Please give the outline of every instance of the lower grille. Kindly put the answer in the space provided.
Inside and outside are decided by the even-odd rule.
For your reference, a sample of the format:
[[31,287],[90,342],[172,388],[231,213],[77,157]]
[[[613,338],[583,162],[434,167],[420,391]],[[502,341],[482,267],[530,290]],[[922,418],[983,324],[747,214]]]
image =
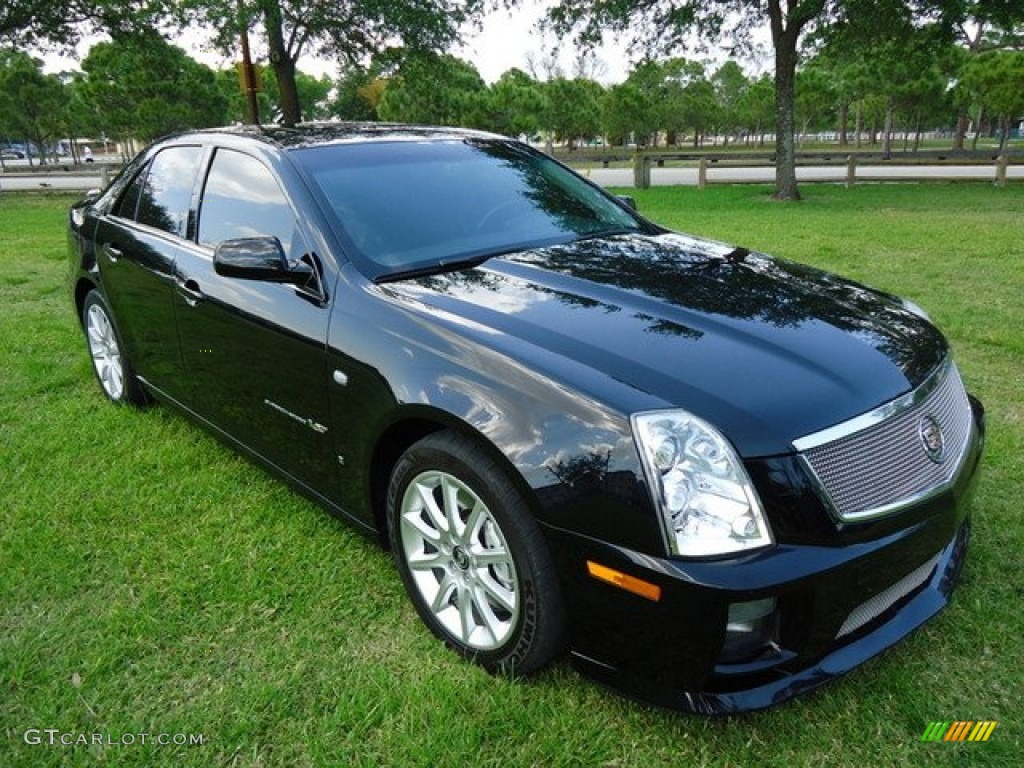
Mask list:
[[973,416],[969,401],[956,367],[947,361],[915,391],[869,414],[794,442],[840,520],[849,523],[890,513],[947,485],[957,476],[972,436]]
[[848,617],[837,634],[837,638],[841,638],[867,624],[885,612],[903,598],[925,583],[931,576],[942,553],[940,553],[887,589],[857,607]]

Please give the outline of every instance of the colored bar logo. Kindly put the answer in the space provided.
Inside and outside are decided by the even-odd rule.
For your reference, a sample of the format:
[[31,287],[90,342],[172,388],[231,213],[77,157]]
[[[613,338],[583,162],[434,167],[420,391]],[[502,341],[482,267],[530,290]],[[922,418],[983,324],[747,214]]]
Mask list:
[[946,721],[942,722],[931,722],[925,730],[920,741],[933,742],[941,741],[954,742],[968,741],[972,742],[987,741],[997,725],[997,721]]

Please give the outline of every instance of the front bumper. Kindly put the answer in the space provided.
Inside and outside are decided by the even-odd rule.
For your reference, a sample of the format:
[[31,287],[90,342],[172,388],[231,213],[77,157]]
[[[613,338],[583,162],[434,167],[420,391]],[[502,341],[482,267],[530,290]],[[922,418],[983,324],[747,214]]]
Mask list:
[[[657,558],[556,528],[546,528],[547,537],[561,569],[569,606],[570,645],[574,663],[583,673],[627,695],[653,704],[708,714],[728,714],[768,707],[820,686],[887,649],[939,612],[949,601],[965,557],[971,530],[967,512],[982,452],[984,425],[981,407],[975,403],[977,434],[955,485],[900,516],[905,526],[889,525],[882,535],[867,540],[852,533],[843,544],[784,543],[743,557],[701,562]],[[730,605],[768,598],[777,601],[770,636],[759,652],[739,663],[723,661]],[[588,560],[660,587],[658,601],[624,591],[587,576]]]

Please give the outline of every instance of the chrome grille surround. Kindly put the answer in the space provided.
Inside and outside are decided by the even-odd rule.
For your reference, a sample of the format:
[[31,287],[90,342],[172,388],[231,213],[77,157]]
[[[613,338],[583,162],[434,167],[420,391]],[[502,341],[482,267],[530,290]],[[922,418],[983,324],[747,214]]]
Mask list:
[[[794,441],[794,445],[839,522],[856,522],[885,516],[942,491],[952,485],[961,469],[969,447],[975,437],[972,409],[956,367],[948,358],[915,390],[870,412],[836,426]],[[936,452],[933,428],[937,425],[942,443]]]

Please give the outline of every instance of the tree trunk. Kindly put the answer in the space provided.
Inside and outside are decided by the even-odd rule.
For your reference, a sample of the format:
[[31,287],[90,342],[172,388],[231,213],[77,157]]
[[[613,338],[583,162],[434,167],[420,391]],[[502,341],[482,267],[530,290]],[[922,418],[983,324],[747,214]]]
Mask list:
[[846,147],[849,145],[848,134],[849,110],[849,102],[843,101],[839,106],[839,147]]
[[[797,44],[801,28],[807,19],[784,18],[781,0],[768,0],[775,60],[776,162],[776,185],[774,197],[780,200],[800,200],[796,176],[795,143],[795,77],[798,58]],[[823,3],[807,2],[801,12],[812,18],[817,13],[809,7]],[[786,7],[793,8],[795,4],[789,3]]]
[[[966,136],[969,128],[969,121],[968,108],[964,107],[958,114],[957,120],[956,131],[954,136],[953,147],[954,150],[963,150]],[[974,32],[974,37],[968,41],[968,52],[971,57],[976,56],[981,49],[984,34],[986,30],[986,21],[982,20],[978,22]]]
[[855,145],[859,150],[862,146],[862,140],[861,136],[863,128],[863,116],[862,111],[863,103],[861,99],[856,102],[855,113]]
[[887,159],[891,155],[892,147],[893,121],[894,108],[890,100],[886,107],[883,132],[883,153]]
[[261,8],[263,12],[268,42],[270,62],[274,70],[280,94],[281,121],[284,126],[292,126],[301,121],[301,113],[295,77],[296,67],[295,58],[289,53],[284,42],[282,14],[278,0],[261,0]]
[[963,150],[966,136],[969,126],[969,118],[966,109],[958,114],[952,149],[957,150]]
[[982,122],[985,115],[983,107],[979,107],[977,120],[975,124],[975,129],[972,141],[972,145],[971,147],[972,151],[977,149],[978,142],[982,128]]

